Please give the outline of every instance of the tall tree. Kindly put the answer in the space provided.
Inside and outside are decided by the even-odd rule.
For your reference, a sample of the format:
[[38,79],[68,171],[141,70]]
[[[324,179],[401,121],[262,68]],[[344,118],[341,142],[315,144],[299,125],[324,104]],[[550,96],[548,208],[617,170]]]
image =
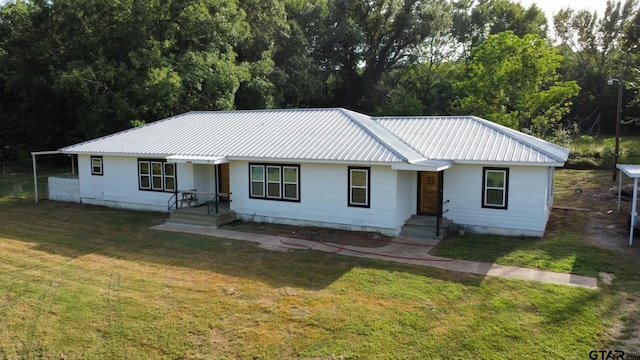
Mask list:
[[316,50],[317,40],[324,31],[324,20],[327,16],[328,6],[326,0],[287,0],[285,4],[289,32],[276,35],[275,51],[273,57],[275,68],[270,77],[276,88],[276,101],[280,107],[297,107],[320,106],[327,104],[326,99],[327,93],[319,61],[314,56]]
[[575,81],[561,82],[557,71],[562,59],[555,49],[538,36],[530,34],[520,38],[512,32],[508,31],[495,35],[491,35],[479,47],[475,48],[466,79],[454,84],[462,96],[454,105],[453,112],[460,114],[474,114],[515,129],[526,130],[541,137],[569,112],[570,99],[578,93],[579,87]]
[[3,74],[0,87],[9,99],[7,121],[14,124],[29,147],[54,147],[128,128],[132,119],[150,120],[193,109],[229,109],[234,107],[234,96],[241,82],[250,76],[245,66],[238,65],[234,48],[246,37],[248,28],[243,14],[232,0],[175,0],[171,1],[139,0],[106,1],[98,0],[65,0],[47,1],[35,0],[10,2],[0,8],[0,67]]
[[248,69],[250,76],[243,80],[235,98],[235,106],[242,109],[253,108],[271,108],[276,105],[277,89],[273,82],[272,76],[276,65],[273,58],[277,48],[278,37],[288,36],[290,32],[284,0],[239,0],[239,6],[246,14],[249,27],[249,34],[245,40],[237,44],[235,50],[238,54],[238,61]]
[[627,0],[623,3],[608,0],[604,14],[600,17],[596,12],[566,8],[554,15],[554,27],[560,50],[565,59],[561,71],[564,77],[575,79],[581,87],[581,93],[576,97],[572,110],[572,118],[579,124],[583,131],[595,132],[608,131],[614,129],[615,119],[615,110],[617,106],[617,95],[605,86],[607,78],[618,74],[622,68],[626,67],[632,54],[625,46],[623,42],[624,29],[629,28],[633,22],[632,17],[636,12],[637,0]]
[[470,50],[481,44],[488,36],[511,30],[515,35],[522,37],[528,34],[534,34],[542,38],[547,36],[547,22],[544,12],[534,4],[527,8],[523,7],[519,2],[508,0],[480,0],[474,5],[474,1],[466,0],[454,1],[454,25],[452,29],[452,35],[460,43],[463,58],[470,56]]
[[337,0],[329,2],[329,14],[325,21],[326,32],[319,40],[318,55],[328,80],[332,87],[335,101],[341,105],[369,112],[380,100],[384,92],[380,90],[381,80],[385,73],[397,66],[412,63],[418,59],[418,50],[427,38],[436,34],[449,25],[450,14],[448,2],[441,0],[430,1],[414,0],[376,0],[364,2],[356,0]]

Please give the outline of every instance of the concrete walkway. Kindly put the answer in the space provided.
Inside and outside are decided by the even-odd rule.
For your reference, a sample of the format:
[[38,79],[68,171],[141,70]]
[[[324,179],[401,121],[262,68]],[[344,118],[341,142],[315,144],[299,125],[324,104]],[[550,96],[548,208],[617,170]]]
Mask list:
[[431,256],[428,252],[432,246],[437,245],[437,240],[430,240],[399,237],[394,240],[398,241],[379,248],[368,248],[313,241],[300,239],[228,230],[216,228],[193,226],[171,223],[167,223],[151,228],[157,230],[187,233],[259,243],[261,247],[273,250],[298,249],[307,249],[344,255],[414,264],[453,271],[482,275],[524,280],[594,289],[598,288],[597,279],[592,277],[545,271],[509,266]]

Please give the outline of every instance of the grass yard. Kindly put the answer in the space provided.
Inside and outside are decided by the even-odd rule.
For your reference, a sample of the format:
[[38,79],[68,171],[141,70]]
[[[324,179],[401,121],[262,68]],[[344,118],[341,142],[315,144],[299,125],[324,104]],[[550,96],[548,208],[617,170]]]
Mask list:
[[[462,274],[415,266],[306,251],[271,252],[251,243],[191,235],[160,232],[148,229],[164,220],[165,214],[129,211],[45,201],[35,205],[32,200],[0,196],[0,359],[372,359],[567,358],[588,358],[591,350],[621,349],[630,354],[640,354],[635,333],[640,322],[638,299],[640,295],[639,260],[630,252],[607,250],[583,242],[585,212],[573,212],[553,217],[548,235],[543,240],[472,236],[447,240],[438,250],[444,255],[597,276],[601,270],[617,275],[613,284],[594,290]],[[557,201],[580,206],[605,206],[589,197],[579,198],[572,189],[581,185],[587,193],[595,193],[609,186],[609,172],[558,172]]]
[[[627,246],[626,215],[631,207],[629,203],[622,203],[621,213],[616,211],[617,192],[612,190],[619,183],[612,180],[612,170],[560,170],[556,172],[554,205],[578,210],[553,210],[544,238],[508,237],[489,235],[455,235],[443,242],[430,253],[436,255],[553,271],[591,276],[601,278],[601,272],[614,274],[616,278],[612,285],[602,285],[601,295],[612,302],[609,312],[604,318],[609,323],[602,339],[607,346],[616,346],[633,354],[640,354],[640,245],[640,238],[636,237],[634,247]],[[601,246],[593,237],[616,238],[618,246]],[[623,183],[629,183],[630,179],[623,177]],[[607,245],[617,243],[609,238]],[[581,211],[588,208],[592,211]]]

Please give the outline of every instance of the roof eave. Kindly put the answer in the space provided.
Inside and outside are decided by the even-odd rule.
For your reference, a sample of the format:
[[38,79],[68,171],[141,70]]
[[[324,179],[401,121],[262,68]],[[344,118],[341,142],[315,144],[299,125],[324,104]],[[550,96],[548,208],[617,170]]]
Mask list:
[[533,162],[511,161],[488,161],[466,160],[455,160],[454,164],[480,165],[487,166],[521,166],[544,167],[563,167],[565,163],[564,161],[560,162]]
[[136,157],[141,158],[139,157],[150,158],[165,158],[169,156],[175,155],[176,154],[156,153],[137,153],[115,152],[108,152],[90,151],[92,152],[84,151],[72,151],[61,149],[59,152],[63,154],[74,155],[103,156],[126,157]]
[[290,163],[305,163],[328,164],[352,164],[376,166],[389,166],[393,164],[403,163],[405,162],[399,160],[395,161],[386,161],[364,160],[342,159],[315,159],[293,158],[281,158],[259,157],[228,156],[227,156],[226,158],[230,161],[238,161],[261,162]]

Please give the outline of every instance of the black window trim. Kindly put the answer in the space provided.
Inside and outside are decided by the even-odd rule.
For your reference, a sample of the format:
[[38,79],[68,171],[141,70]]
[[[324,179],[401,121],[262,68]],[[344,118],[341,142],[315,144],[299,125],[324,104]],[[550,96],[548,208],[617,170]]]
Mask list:
[[[138,188],[140,191],[163,192],[176,192],[178,188],[178,184],[177,167],[176,163],[169,162],[165,159],[139,158],[137,160],[137,166]],[[153,171],[153,166],[154,162],[160,164],[161,172],[161,181],[162,187],[160,188],[153,186],[153,180],[154,176]],[[165,167],[167,165],[173,165],[173,176],[167,176],[174,179],[174,189],[166,189],[166,179],[167,179]],[[147,163],[149,172],[147,175],[149,179],[149,187],[142,187],[142,182],[141,163]]]
[[[254,199],[274,201],[297,202],[301,202],[301,183],[300,164],[278,163],[258,163],[250,162],[248,165],[249,172],[248,177],[249,189],[249,198]],[[297,177],[297,198],[294,199],[285,197],[285,183],[284,178],[285,168],[295,168]],[[268,167],[275,167],[279,168],[279,172],[280,178],[278,183],[280,190],[279,197],[272,196],[268,196]],[[257,181],[252,181],[252,167],[262,167],[263,171],[263,178],[262,180],[263,196],[255,196],[252,192],[252,184]],[[286,184],[291,184],[290,182]]]
[[[102,156],[92,156],[90,157],[91,175],[99,176],[103,176],[104,174],[104,161]],[[99,164],[100,171],[98,172],[94,171],[94,165],[93,163],[94,159],[100,160],[100,166]]]
[[[353,166],[348,166],[348,170],[347,177],[348,175],[347,188],[347,203],[349,207],[370,208],[371,206],[371,167]],[[365,171],[367,176],[366,193],[366,204],[354,203],[352,201],[351,191],[352,189],[352,185],[351,183],[352,179],[351,175],[353,170]]]
[[[482,193],[482,198],[481,202],[482,208],[508,210],[508,205],[509,183],[509,168],[495,167],[483,167],[482,180],[482,187],[481,185]],[[505,176],[504,183],[504,206],[488,205],[486,203],[486,177],[488,171],[499,171],[504,172]]]

